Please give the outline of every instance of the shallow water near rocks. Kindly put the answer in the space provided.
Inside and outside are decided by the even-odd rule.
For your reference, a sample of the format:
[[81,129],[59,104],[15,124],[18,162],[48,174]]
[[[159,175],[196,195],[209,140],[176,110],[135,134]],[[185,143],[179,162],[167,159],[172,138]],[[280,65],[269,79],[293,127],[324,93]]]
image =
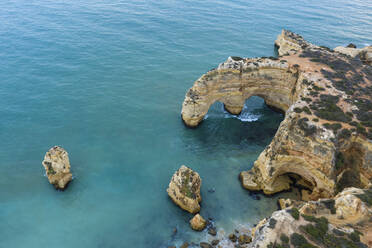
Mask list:
[[[231,55],[249,57],[274,55],[273,42],[283,27],[298,32],[311,42],[331,47],[353,43],[360,47],[372,43],[372,3],[368,1],[328,1],[322,4],[305,1],[188,1],[50,0],[16,1],[4,0],[0,5],[0,247],[164,247],[181,244],[185,240],[196,243],[207,235],[191,231],[188,222],[191,216],[173,204],[166,194],[166,188],[173,173],[184,163],[196,171],[202,176],[202,216],[212,218],[217,228],[230,232],[240,223],[252,225],[276,209],[276,197],[260,196],[260,200],[241,187],[238,178],[239,172],[250,168],[257,157],[273,137],[283,116],[270,110],[259,97],[250,97],[241,116],[235,118],[224,111],[222,104],[215,102],[199,129],[187,129],[180,119],[181,105],[186,91],[196,79]],[[61,145],[69,152],[74,178],[65,192],[56,191],[47,181],[41,163],[46,151],[54,145]],[[179,232],[172,234],[175,227]]]

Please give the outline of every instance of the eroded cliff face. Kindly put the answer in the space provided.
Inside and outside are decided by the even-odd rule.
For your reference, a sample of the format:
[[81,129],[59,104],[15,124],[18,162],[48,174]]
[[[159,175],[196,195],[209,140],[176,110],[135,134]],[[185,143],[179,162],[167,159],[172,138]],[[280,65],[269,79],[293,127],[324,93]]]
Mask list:
[[335,52],[328,48],[316,46],[306,41],[300,36],[284,29],[275,42],[279,52],[279,58],[258,58],[252,59],[232,57],[198,79],[187,93],[182,108],[182,118],[186,125],[194,127],[200,123],[211,105],[216,101],[223,102],[227,110],[235,115],[240,113],[246,99],[253,95],[263,97],[266,103],[284,111],[285,117],[272,141],[259,156],[252,169],[240,174],[242,185],[249,190],[260,190],[269,195],[289,188],[294,183],[306,188],[306,198],[315,200],[321,197],[332,197],[344,188],[353,186],[363,188],[371,186],[372,166],[372,68],[359,59]]
[[372,215],[372,193],[371,189],[365,190],[354,188],[346,188],[332,199],[323,199],[316,201],[303,202],[297,203],[297,206],[290,206],[274,212],[270,217],[261,221],[252,231],[253,241],[248,247],[318,247],[370,247],[372,244],[372,227],[370,219]]
[[290,67],[286,61],[273,60],[268,58],[248,59],[243,59],[239,57],[229,57],[227,61],[219,65],[217,69],[212,70],[204,75],[195,82],[193,87],[187,92],[182,109],[182,118],[187,125],[193,127],[197,126],[203,119],[207,113],[210,106],[217,101],[223,102],[226,110],[233,114],[240,114],[243,108],[246,99],[254,95],[263,97],[268,104],[284,111],[285,112],[297,97],[295,88],[298,77],[298,71],[296,67]]
[[365,63],[365,64],[372,65],[372,46],[368,46],[363,48],[343,47],[339,47],[341,46],[337,47],[334,50],[340,53],[353,57],[353,58],[358,57],[361,61]]

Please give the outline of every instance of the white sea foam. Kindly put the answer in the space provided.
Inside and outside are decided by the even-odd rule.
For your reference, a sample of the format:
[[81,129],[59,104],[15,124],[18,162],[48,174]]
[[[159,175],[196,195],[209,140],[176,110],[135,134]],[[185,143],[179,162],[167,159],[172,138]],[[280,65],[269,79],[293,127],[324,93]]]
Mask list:
[[245,105],[240,115],[233,115],[228,112],[224,109],[223,109],[225,116],[225,118],[236,118],[242,121],[243,122],[253,122],[258,120],[258,119],[262,116],[258,114],[254,114],[248,109],[249,108]]
[[247,113],[243,113],[240,115],[235,117],[244,122],[252,122],[257,121],[260,117],[262,115],[260,115],[253,114],[249,112]]

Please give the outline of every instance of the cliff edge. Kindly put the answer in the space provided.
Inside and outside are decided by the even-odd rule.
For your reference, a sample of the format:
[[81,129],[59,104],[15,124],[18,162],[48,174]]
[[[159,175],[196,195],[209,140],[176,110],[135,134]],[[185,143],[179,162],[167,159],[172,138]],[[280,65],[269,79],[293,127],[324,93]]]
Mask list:
[[275,42],[279,53],[279,57],[246,58],[230,57],[216,68],[208,72],[198,79],[186,94],[182,109],[182,119],[187,126],[195,127],[201,123],[209,108],[214,102],[219,101],[223,103],[227,111],[233,114],[239,114],[244,106],[245,100],[252,96],[262,97],[268,105],[284,111],[285,117],[272,141],[259,156],[252,169],[248,171],[241,172],[240,177],[243,186],[250,190],[261,190],[267,194],[273,194],[290,188],[292,184],[300,185],[303,189],[303,197],[309,200],[332,197],[347,187],[367,188],[371,186],[372,168],[372,67],[358,56],[354,57],[309,43],[300,36],[284,29]]

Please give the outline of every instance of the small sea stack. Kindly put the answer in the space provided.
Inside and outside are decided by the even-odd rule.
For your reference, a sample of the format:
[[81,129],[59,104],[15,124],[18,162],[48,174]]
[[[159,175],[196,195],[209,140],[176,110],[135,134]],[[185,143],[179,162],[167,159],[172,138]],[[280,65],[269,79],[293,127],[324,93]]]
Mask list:
[[198,173],[189,168],[183,165],[174,173],[170,182],[167,190],[168,194],[173,201],[180,207],[185,210],[191,213],[197,213],[200,211],[200,207],[199,203],[201,202],[200,187],[201,189],[201,179]]
[[205,229],[207,222],[200,214],[196,214],[190,221],[190,225],[193,230],[197,231],[201,231]]
[[72,175],[70,171],[70,164],[68,154],[66,150],[59,146],[54,146],[46,153],[42,164],[46,170],[46,174],[50,183],[57,189],[64,190],[68,184],[72,179]]

